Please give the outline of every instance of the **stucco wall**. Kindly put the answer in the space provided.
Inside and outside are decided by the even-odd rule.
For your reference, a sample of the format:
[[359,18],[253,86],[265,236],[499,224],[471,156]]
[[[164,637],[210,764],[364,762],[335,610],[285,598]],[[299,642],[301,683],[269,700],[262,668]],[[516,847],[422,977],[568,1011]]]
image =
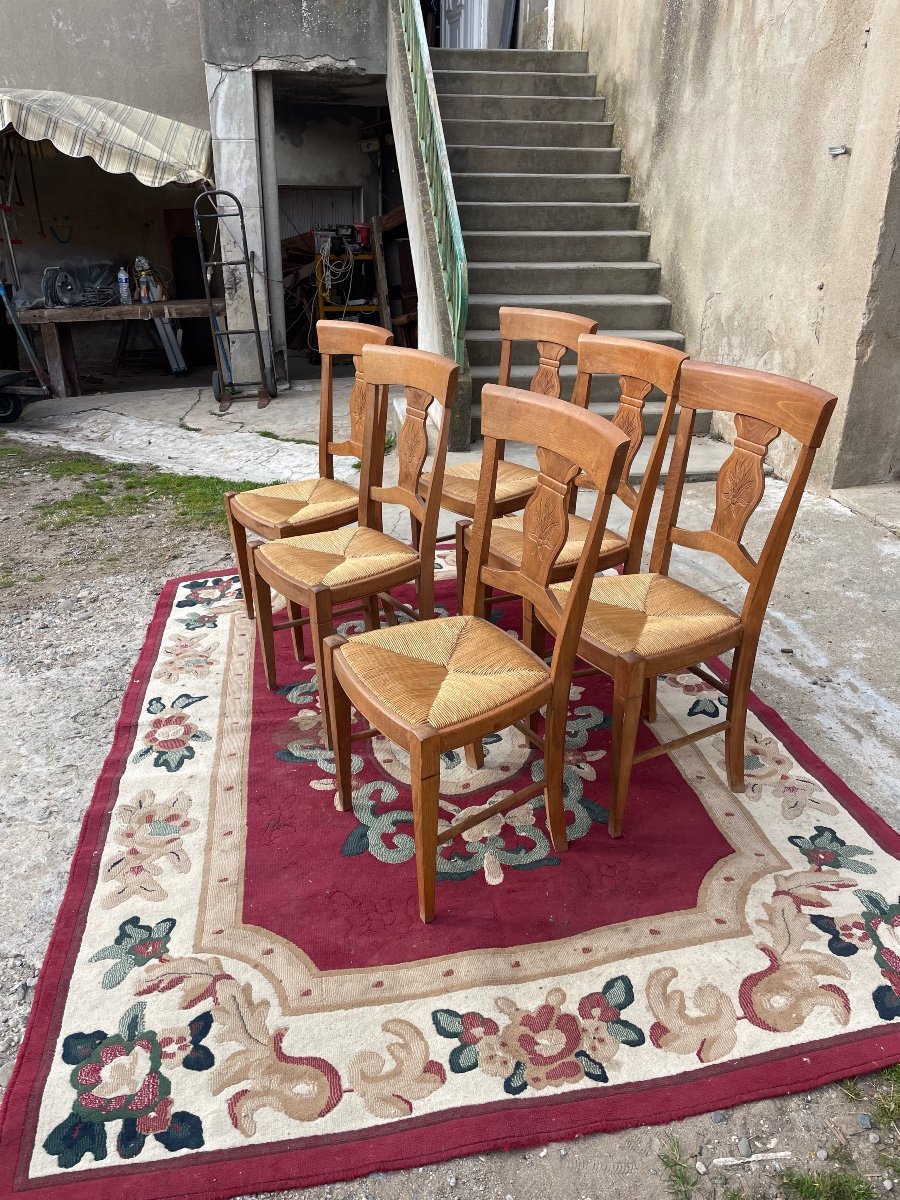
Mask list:
[[200,48],[199,0],[155,0],[141,4],[124,4],[119,0],[0,0],[0,85],[53,90],[104,97],[209,129],[209,114]]
[[[663,266],[662,290],[673,299],[675,323],[683,329],[691,355],[790,374],[839,394],[839,406],[814,476],[819,486],[883,480],[899,468],[900,352],[896,321],[900,298],[895,179],[892,216],[887,210],[897,145],[900,107],[900,2],[896,0],[738,0],[729,6],[706,0],[662,0],[657,4],[625,0],[555,0],[555,48],[586,48],[617,130],[652,239],[651,253]],[[791,461],[790,447],[781,447],[773,456],[782,473]],[[831,158],[827,147],[848,144],[852,155]]]

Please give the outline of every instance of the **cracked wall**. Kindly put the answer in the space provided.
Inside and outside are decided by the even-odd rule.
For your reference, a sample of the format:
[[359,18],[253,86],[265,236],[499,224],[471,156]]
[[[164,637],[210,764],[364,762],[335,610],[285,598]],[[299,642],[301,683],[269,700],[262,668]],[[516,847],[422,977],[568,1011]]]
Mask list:
[[[685,332],[688,352],[697,357],[789,374],[837,393],[839,406],[816,465],[816,486],[881,481],[900,465],[897,413],[900,346],[895,324],[900,306],[896,161],[900,107],[900,2],[893,0],[741,0],[727,6],[707,0],[664,0],[656,5],[625,0],[556,0],[555,48],[586,49],[609,109],[651,240],[651,256],[663,265],[662,291],[673,299],[673,324]],[[780,445],[772,456],[779,474],[790,468],[793,447]],[[850,156],[829,157],[828,146],[850,145]]]
[[254,67],[259,70],[282,70],[385,75],[386,69],[386,0],[213,0],[200,0],[203,56],[205,62]]

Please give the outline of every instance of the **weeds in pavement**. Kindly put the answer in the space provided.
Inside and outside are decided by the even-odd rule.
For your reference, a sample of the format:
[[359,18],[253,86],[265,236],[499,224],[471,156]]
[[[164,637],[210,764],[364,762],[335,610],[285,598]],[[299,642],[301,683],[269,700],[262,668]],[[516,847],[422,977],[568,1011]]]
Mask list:
[[304,445],[318,446],[318,442],[313,439],[297,438],[278,434],[277,432],[266,430],[258,430],[258,436],[283,442]]
[[838,1083],[839,1088],[844,1092],[851,1101],[860,1102],[863,1098],[859,1077],[853,1077]]
[[684,1156],[679,1140],[673,1137],[667,1139],[657,1156],[665,1171],[667,1191],[674,1200],[688,1200],[698,1180],[695,1168]]

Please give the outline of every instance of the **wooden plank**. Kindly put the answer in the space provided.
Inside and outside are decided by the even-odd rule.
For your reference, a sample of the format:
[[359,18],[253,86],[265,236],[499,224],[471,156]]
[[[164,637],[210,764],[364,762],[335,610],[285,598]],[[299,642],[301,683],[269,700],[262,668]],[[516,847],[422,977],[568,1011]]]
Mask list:
[[[131,320],[151,320],[159,318],[182,319],[200,319],[208,316],[208,308],[205,300],[201,299],[157,301],[145,304],[56,308],[19,310],[17,314],[21,323],[41,326],[61,324]],[[219,316],[225,312],[225,301],[218,299],[213,301],[214,312]]]

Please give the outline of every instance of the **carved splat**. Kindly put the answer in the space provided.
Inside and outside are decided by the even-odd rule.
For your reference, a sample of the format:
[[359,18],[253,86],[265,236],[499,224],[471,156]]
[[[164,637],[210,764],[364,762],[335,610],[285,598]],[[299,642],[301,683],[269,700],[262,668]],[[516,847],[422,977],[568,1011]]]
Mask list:
[[539,366],[530,383],[530,391],[554,398],[559,398],[561,394],[560,373],[560,364],[566,352],[566,346],[548,342],[538,342]]
[[367,386],[362,374],[362,357],[358,355],[353,357],[353,362],[356,373],[352,390],[349,398],[350,436],[348,440],[358,446],[357,454],[362,454],[366,416],[366,400]]
[[398,486],[416,495],[419,481],[428,453],[427,412],[433,398],[427,392],[409,386],[405,387],[406,413],[398,438],[398,453],[399,471]]
[[643,412],[646,398],[653,386],[648,382],[634,377],[622,376],[619,381],[620,389],[620,398],[618,407],[612,421],[629,439],[629,446],[622,475],[622,479],[617,494],[632,507],[636,502],[638,492],[627,482],[631,466],[644,440]]
[[712,532],[726,539],[739,543],[747,523],[761,500],[765,486],[763,462],[768,445],[781,433],[778,427],[759,419],[737,414],[735,418],[736,435],[732,453],[719,471],[716,488],[716,508],[711,527]]
[[578,474],[580,469],[556,452],[538,446],[537,451],[539,470],[536,488],[523,512],[523,549],[521,572],[541,586],[546,586],[553,566],[567,539],[569,526],[568,505],[571,484]]

